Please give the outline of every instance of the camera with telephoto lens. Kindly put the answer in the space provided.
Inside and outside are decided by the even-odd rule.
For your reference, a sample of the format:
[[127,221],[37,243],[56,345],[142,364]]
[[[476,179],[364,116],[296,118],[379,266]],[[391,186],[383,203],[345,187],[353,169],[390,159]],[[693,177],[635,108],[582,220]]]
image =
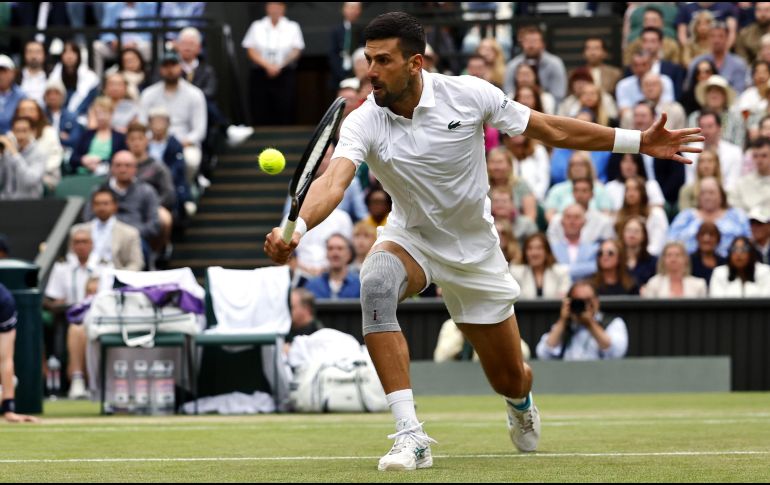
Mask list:
[[586,308],[586,301],[578,299],[570,299],[570,313],[573,315],[578,316],[585,312]]

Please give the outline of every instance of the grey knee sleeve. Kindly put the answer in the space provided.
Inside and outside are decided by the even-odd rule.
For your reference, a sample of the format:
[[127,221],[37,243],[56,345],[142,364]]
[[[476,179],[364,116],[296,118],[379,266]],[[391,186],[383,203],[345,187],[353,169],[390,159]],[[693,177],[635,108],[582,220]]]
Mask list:
[[364,336],[372,333],[401,331],[396,316],[398,302],[408,283],[407,275],[404,265],[397,256],[385,251],[380,251],[370,255],[365,261],[360,272],[363,332]]

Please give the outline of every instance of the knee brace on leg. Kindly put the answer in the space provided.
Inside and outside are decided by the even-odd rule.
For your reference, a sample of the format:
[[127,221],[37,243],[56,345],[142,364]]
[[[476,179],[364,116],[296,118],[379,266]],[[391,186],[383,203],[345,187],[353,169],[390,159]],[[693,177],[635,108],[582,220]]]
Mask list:
[[363,332],[364,336],[372,333],[401,331],[396,316],[397,305],[408,283],[406,270],[400,259],[391,253],[384,251],[380,251],[370,255],[365,261],[360,272],[361,288],[361,298],[363,317]]

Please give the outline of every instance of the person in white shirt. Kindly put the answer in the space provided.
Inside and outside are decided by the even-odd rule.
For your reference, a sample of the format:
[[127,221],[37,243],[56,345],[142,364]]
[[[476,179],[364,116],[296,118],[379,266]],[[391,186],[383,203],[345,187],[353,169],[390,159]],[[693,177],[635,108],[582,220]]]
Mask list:
[[[696,145],[715,150],[719,157],[723,186],[729,193],[740,178],[743,162],[743,151],[739,146],[722,139],[721,130],[721,119],[715,112],[703,111],[698,118],[698,124],[705,139],[705,143]],[[684,154],[693,163],[685,166],[685,183],[690,184],[695,181],[698,156],[692,153]]]
[[508,267],[515,279],[519,284],[521,290],[520,299],[560,299],[565,297],[571,283],[569,268],[564,265],[558,264],[546,237],[540,232],[527,238],[523,247],[523,264],[512,264]]
[[[593,244],[602,240],[611,239],[615,237],[612,220],[611,218],[599,211],[590,207],[590,203],[593,198],[593,185],[594,181],[589,177],[573,179],[573,195],[576,204],[580,205],[585,212],[585,224],[580,233],[580,242],[586,244]],[[562,223],[563,213],[554,215],[548,226],[547,232],[548,238],[552,244],[562,242],[566,242],[565,232]]]
[[[44,306],[55,315],[62,317],[67,308],[83,302],[86,297],[86,288],[91,278],[99,278],[99,266],[92,262],[91,255],[94,246],[90,231],[85,228],[74,227],[70,233],[70,250],[65,261],[56,263],[53,268],[45,290],[45,297]],[[87,340],[85,329],[82,325],[67,325],[67,349],[69,358],[68,373],[70,384],[69,398],[74,399],[88,398],[85,383],[85,357]]]
[[685,246],[680,242],[674,241],[666,244],[663,248],[658,264],[658,272],[640,290],[640,295],[644,298],[706,298],[708,293],[706,280],[691,276],[690,259]]
[[755,207],[764,208],[770,207],[770,138],[760,138],[752,145],[752,157],[756,167],[754,171],[738,179],[733,190],[729,194],[730,205],[734,207],[739,208],[748,213]]
[[37,102],[41,106],[45,105],[43,99],[46,88],[48,77],[45,64],[45,52],[44,45],[40,42],[33,40],[26,43],[24,50],[24,63],[19,73],[20,79],[20,87],[27,97]]
[[536,354],[540,360],[550,360],[579,361],[623,358],[626,354],[628,346],[628,332],[624,319],[603,314],[600,310],[600,304],[595,291],[589,282],[582,281],[574,284],[562,304],[559,320],[553,324],[549,332],[543,335],[536,348]]
[[417,19],[399,11],[377,16],[364,30],[372,91],[366,102],[350,114],[343,124],[339,142],[328,171],[309,187],[291,243],[282,242],[282,228],[274,228],[265,240],[265,253],[278,264],[285,264],[307,229],[318,225],[338,206],[359,165],[365,161],[393,199],[393,209],[361,271],[361,300],[365,340],[396,422],[395,445],[379,462],[378,470],[413,470],[432,466],[431,443],[416,415],[410,382],[408,347],[396,317],[397,301],[420,292],[432,282],[441,286],[448,313],[475,348],[493,389],[505,398],[510,438],[520,451],[535,451],[540,433],[539,414],[531,396],[532,373],[523,360],[513,303],[519,295],[519,288],[509,271],[494,229],[487,192],[489,188],[485,164],[483,128],[485,123],[511,136],[522,134],[542,141],[545,145],[583,150],[645,152],[664,159],[685,160],[676,152],[693,150],[682,144],[700,140],[697,129],[670,132],[664,129],[665,116],[646,133],[621,131],[572,119],[545,115],[510,100],[502,91],[486,81],[470,76],[451,77],[424,71],[425,32]]
[[727,265],[720,266],[714,269],[709,287],[709,296],[713,298],[770,298],[770,266],[760,263],[758,253],[747,237],[741,236],[734,239],[729,249]]
[[250,78],[252,115],[256,125],[286,125],[293,124],[295,118],[296,80],[296,63],[305,47],[303,36],[299,24],[285,17],[286,4],[282,2],[266,2],[265,7],[267,16],[252,23],[241,44],[247,51],[249,59],[253,62]]

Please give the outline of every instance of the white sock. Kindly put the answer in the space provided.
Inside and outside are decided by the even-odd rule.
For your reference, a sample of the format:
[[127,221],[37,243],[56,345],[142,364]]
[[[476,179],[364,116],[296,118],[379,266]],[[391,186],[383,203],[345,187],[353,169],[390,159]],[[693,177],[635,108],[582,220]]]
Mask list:
[[397,423],[403,420],[408,420],[409,423],[414,424],[418,424],[414,402],[413,394],[411,389],[407,389],[394,392],[386,395],[386,400]]

